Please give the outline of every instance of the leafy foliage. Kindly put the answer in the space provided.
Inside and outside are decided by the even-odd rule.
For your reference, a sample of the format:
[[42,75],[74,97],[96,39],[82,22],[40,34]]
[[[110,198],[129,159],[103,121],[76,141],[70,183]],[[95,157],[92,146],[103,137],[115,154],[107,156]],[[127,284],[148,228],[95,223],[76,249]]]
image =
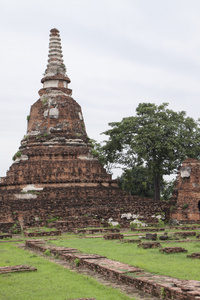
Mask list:
[[[152,198],[154,194],[154,184],[153,179],[147,168],[146,168],[142,166],[136,166],[131,169],[124,169],[124,171],[121,176],[117,178],[119,182],[119,186],[122,190],[126,190],[127,191],[132,195],[133,195]],[[161,179],[160,185],[161,189],[161,199],[164,200],[169,200],[171,196],[173,189],[175,180],[168,181]]]
[[134,168],[130,169],[125,169],[123,173],[119,178],[118,176],[119,184],[119,185],[122,190],[126,190],[132,195],[134,195],[146,197],[153,197],[153,180],[151,176],[149,176],[148,169],[142,166],[135,166]]
[[200,131],[199,122],[189,117],[186,117],[186,113],[184,111],[176,112],[167,108],[168,104],[164,103],[158,106],[152,103],[140,103],[136,110],[136,116],[128,117],[119,122],[108,123],[112,128],[103,133],[110,137],[103,147],[105,163],[116,163],[121,164],[127,168],[131,169],[135,166],[145,166],[148,170],[149,175],[153,178],[154,184],[154,198],[159,201],[160,197],[160,184],[164,175],[171,175],[185,158],[199,157],[200,153]]
[[175,179],[174,179],[170,181],[167,181],[163,180],[163,183],[161,189],[161,200],[169,200],[171,197],[175,182]]
[[19,151],[17,152],[16,152],[14,156],[12,158],[13,161],[17,160],[16,159],[21,157],[22,153]]
[[98,159],[102,165],[106,168],[107,172],[110,174],[112,173],[113,163],[112,159],[110,159],[111,155],[113,155],[108,152],[107,151],[105,147],[107,146],[105,146],[103,147],[102,145],[93,139],[92,140],[91,138],[89,142],[91,147],[91,152],[93,156],[98,157]]

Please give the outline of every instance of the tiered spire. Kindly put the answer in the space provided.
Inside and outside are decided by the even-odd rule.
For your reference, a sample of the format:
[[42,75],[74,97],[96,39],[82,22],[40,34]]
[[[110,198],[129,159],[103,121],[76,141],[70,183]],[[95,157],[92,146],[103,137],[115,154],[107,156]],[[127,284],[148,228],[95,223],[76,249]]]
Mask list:
[[[50,136],[52,134],[67,139],[73,139],[73,145],[84,141],[84,145],[85,147],[88,140],[87,135],[80,105],[72,98],[72,90],[67,87],[70,80],[66,74],[66,70],[63,59],[60,35],[58,30],[54,28],[50,30],[50,38],[49,47],[48,62],[44,77],[42,79],[43,87],[39,91],[40,99],[32,105],[28,125],[27,135],[30,136],[35,137],[43,135],[44,133],[49,135],[43,140],[49,144]],[[77,142],[77,137],[79,137],[79,142]]]
[[66,74],[66,68],[63,59],[60,35],[58,30],[54,28],[55,29],[51,29],[50,34],[49,49],[47,69],[45,70],[45,74],[41,81],[43,84],[43,88],[50,87],[62,87],[67,88],[67,84],[71,82],[69,78]]

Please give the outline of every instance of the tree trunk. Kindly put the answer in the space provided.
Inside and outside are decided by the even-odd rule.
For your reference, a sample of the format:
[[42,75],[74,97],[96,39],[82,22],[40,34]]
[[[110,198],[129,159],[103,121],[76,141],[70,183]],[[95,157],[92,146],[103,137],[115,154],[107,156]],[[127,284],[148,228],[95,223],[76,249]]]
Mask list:
[[159,174],[155,174],[154,177],[154,200],[156,201],[160,201],[160,176]]

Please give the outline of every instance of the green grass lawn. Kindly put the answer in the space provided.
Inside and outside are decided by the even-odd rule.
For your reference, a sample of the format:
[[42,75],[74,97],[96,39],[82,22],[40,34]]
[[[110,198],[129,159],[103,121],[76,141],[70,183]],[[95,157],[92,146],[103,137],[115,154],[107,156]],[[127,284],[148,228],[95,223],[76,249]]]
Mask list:
[[70,270],[64,268],[41,257],[35,255],[28,251],[20,249],[13,243],[5,242],[7,243],[0,243],[0,266],[4,266],[26,264],[37,268],[37,272],[24,272],[5,274],[0,274],[0,300],[33,300],[37,299],[50,300],[59,300],[79,298],[95,298],[98,300],[124,300],[133,299],[123,294],[118,291],[100,284],[90,277],[84,276]]
[[[90,297],[103,300],[132,299],[118,291],[100,284],[90,277],[84,276],[60,266],[30,252],[19,248],[15,245],[16,241],[13,239],[12,241],[0,243],[0,266],[26,264],[37,268],[37,272],[28,272],[4,274],[0,274],[0,300],[12,300],[17,299],[21,300],[36,299],[59,300]],[[58,236],[56,240],[50,240],[47,242],[58,246],[73,247],[78,249],[84,253],[100,254],[112,259],[138,267],[155,274],[165,275],[182,279],[187,279],[200,280],[200,260],[196,259],[189,259],[185,256],[194,252],[200,252],[200,242],[195,242],[196,238],[190,237],[188,239],[194,239],[194,242],[188,242],[179,243],[175,241],[168,243],[162,243],[162,247],[184,247],[189,253],[165,254],[160,252],[159,249],[146,249],[138,248],[137,244],[121,243],[117,240],[105,240],[102,238],[84,238],[84,235],[69,234]],[[137,236],[129,238],[139,238]],[[20,239],[24,240],[23,235]]]
[[84,253],[92,253],[106,256],[108,258],[112,259],[129,264],[134,266],[139,267],[145,270],[156,274],[165,275],[182,279],[187,279],[200,280],[200,275],[199,271],[200,267],[200,260],[196,259],[190,259],[185,256],[194,252],[200,252],[200,242],[189,242],[179,243],[175,242],[169,243],[162,243],[162,247],[182,247],[189,251],[187,253],[183,253],[167,254],[159,252],[159,248],[155,249],[146,249],[138,248],[137,244],[121,243],[117,240],[113,240],[111,241],[100,238],[96,239],[92,238],[80,238],[72,236],[67,237],[69,238],[52,241],[50,242],[56,245],[68,247],[73,247],[78,249]]

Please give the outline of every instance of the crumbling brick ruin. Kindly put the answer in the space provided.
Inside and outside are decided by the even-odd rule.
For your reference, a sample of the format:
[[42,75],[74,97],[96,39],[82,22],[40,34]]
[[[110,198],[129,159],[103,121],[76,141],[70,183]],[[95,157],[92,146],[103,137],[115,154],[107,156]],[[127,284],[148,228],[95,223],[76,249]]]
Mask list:
[[147,199],[131,196],[119,189],[117,181],[111,179],[111,175],[107,174],[97,158],[92,155],[89,140],[87,136],[83,117],[80,105],[72,97],[72,90],[68,88],[70,80],[66,73],[66,69],[62,57],[62,52],[60,36],[58,29],[52,29],[50,33],[49,56],[47,67],[44,77],[42,78],[43,88],[39,90],[40,99],[32,105],[28,122],[27,134],[22,140],[19,150],[14,157],[14,161],[7,173],[6,177],[1,178],[0,187],[0,223],[6,228],[5,222],[10,224],[18,222],[22,227],[44,225],[49,221],[60,219],[71,222],[79,221],[79,228],[81,218],[87,218],[87,226],[94,221],[100,224],[102,220],[107,221],[110,217],[124,225],[135,218],[150,222],[155,221],[155,214],[165,212],[166,218],[169,218],[169,208],[167,204],[155,202],[151,199]]
[[171,218],[179,220],[181,222],[191,222],[200,223],[200,161],[193,159],[187,159],[181,164],[183,165],[179,168],[178,177],[177,175],[176,185],[174,190],[172,200],[175,202],[174,207],[171,207]]

